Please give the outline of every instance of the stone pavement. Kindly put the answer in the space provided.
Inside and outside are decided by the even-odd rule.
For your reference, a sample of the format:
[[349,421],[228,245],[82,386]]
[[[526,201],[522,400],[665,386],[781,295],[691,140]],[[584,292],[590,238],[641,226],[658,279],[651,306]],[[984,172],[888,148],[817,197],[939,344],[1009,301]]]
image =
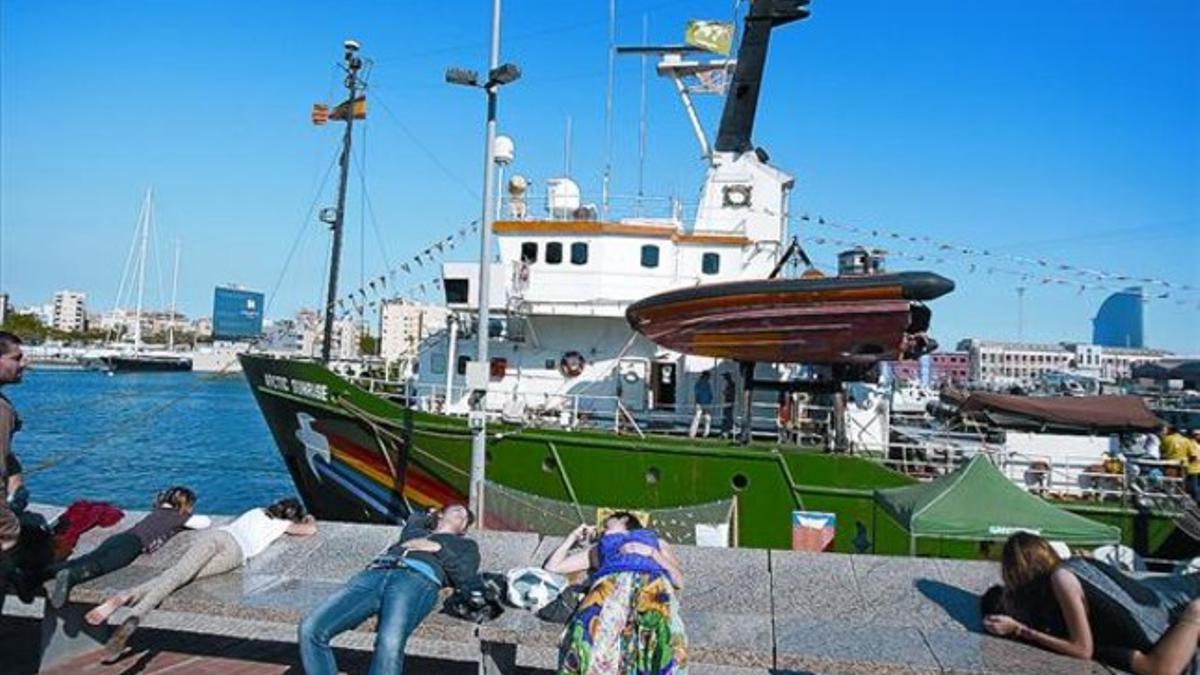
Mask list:
[[[680,598],[689,637],[692,674],[733,675],[756,673],[1108,673],[1103,666],[1061,657],[982,633],[977,596],[999,577],[994,563],[677,546],[687,579]],[[229,664],[246,662],[244,672],[285,672],[295,667],[296,624],[301,616],[395,540],[396,527],[321,522],[319,535],[311,538],[284,538],[241,570],[194,583],[167,599],[161,611],[151,613],[133,646],[152,656],[133,671],[170,667],[173,672],[243,672]],[[410,640],[408,654],[428,659],[434,672],[474,671],[482,653],[496,647],[506,650],[506,673],[553,669],[561,626],[542,622],[527,612],[510,608],[499,619],[479,626],[433,614]],[[111,593],[143,581],[175,560],[194,534],[185,532],[153,555],[142,557],[133,566],[79,587],[71,596],[78,612]],[[528,533],[478,533],[485,571],[540,563],[558,542]],[[371,621],[334,642],[345,650],[338,659],[351,672],[365,671],[373,639]],[[125,672],[137,662],[126,658],[122,670],[96,669],[99,657],[62,652],[56,672]],[[116,528],[87,533],[77,552],[88,550],[105,537],[137,521],[141,514],[131,512]],[[5,604],[5,615],[40,616],[11,598]],[[60,634],[70,622],[69,617],[58,624]]]

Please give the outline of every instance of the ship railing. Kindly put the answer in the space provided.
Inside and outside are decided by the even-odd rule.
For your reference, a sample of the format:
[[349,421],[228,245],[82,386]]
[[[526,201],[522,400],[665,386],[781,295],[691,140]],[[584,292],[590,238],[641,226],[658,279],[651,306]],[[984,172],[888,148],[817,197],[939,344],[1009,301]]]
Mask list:
[[1058,497],[1099,501],[1126,501],[1139,498],[1160,499],[1184,494],[1182,469],[1178,463],[1137,457],[1038,455],[1006,451],[1002,444],[988,443],[986,438],[967,432],[942,432],[936,435],[909,441],[892,441],[887,458],[877,458],[878,462],[906,474],[922,479],[931,479],[947,474],[978,454],[986,454],[1014,483],[1035,494],[1046,497]]
[[[661,225],[696,223],[705,215],[724,212],[727,208],[722,205],[706,206],[697,201],[686,201],[674,196],[625,194],[613,194],[608,197],[607,218],[604,211],[602,196],[588,193],[579,195],[577,208],[559,208],[552,211],[547,208],[547,194],[543,192],[525,192],[520,200],[514,200],[510,194],[503,195],[500,219],[505,220],[571,221],[590,220],[633,223],[643,220],[648,224]],[[759,213],[771,213],[765,209],[758,209]],[[781,214],[770,214],[779,218],[784,218]]]
[[1030,455],[1022,453],[1009,453],[1005,458],[1002,467],[1010,478],[1030,491],[1045,496],[1058,496],[1102,500],[1125,500],[1137,497],[1167,497],[1184,493],[1183,469],[1178,463],[1135,457],[1118,458],[1103,456],[1064,456]]
[[940,432],[919,437],[914,437],[901,433],[892,433],[886,456],[876,460],[897,471],[922,479],[932,479],[951,472],[964,462],[977,454],[984,453],[996,459],[1003,454],[1003,446],[990,443],[984,435],[969,431],[956,432]]
[[[491,387],[488,392],[489,416],[494,419],[528,426],[567,429],[599,429],[617,431],[632,430],[640,436],[648,434],[687,435],[695,413],[695,405],[688,403],[640,407],[619,396],[547,392],[514,392]],[[763,439],[776,438],[781,444],[812,447],[825,445],[832,429],[833,412],[830,407],[807,404],[794,411],[789,421],[781,421],[777,404],[756,401],[752,407],[751,429],[753,437]],[[367,377],[356,377],[351,380],[359,387],[401,405],[409,405],[424,412],[465,416],[468,410],[468,390],[463,385],[447,387],[439,384],[413,384]],[[716,403],[706,407],[711,416],[710,435],[715,436],[723,430],[724,404]],[[740,432],[741,418],[734,409],[734,432]]]
[[[563,221],[596,220],[604,217],[601,195],[581,194],[578,198],[578,208],[561,208],[551,212],[547,208],[547,194],[543,192],[526,192],[519,201],[506,194],[502,200],[501,219],[518,220],[558,220]],[[659,221],[680,221],[696,212],[698,205],[686,203],[675,197],[662,196],[614,194],[608,197],[608,221],[642,218]]]

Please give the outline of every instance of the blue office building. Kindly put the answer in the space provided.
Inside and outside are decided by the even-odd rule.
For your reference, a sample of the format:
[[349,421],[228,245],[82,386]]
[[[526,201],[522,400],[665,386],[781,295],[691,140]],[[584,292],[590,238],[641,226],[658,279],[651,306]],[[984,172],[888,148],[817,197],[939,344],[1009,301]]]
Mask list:
[[213,311],[213,340],[235,341],[256,339],[262,334],[264,294],[239,287],[224,287],[220,286],[215,288]]
[[1111,295],[1102,303],[1096,316],[1093,320],[1093,344],[1108,347],[1144,348],[1143,317],[1143,296],[1141,287],[1131,287]]

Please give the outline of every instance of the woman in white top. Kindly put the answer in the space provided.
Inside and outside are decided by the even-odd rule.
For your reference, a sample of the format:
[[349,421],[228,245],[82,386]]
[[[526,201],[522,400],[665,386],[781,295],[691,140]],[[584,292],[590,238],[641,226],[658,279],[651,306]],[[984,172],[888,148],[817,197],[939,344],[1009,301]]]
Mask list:
[[241,566],[250,558],[261,553],[273,542],[285,533],[296,536],[309,536],[316,533],[316,523],[297,499],[289,498],[277,502],[266,508],[251,509],[226,526],[204,532],[191,545],[177,563],[157,576],[134,588],[115,594],[86,614],[85,620],[92,625],[101,625],[121,606],[132,605],[130,616],[113,634],[105,646],[111,655],[120,654],[142,618],[173,592],[191,581],[228,572]]

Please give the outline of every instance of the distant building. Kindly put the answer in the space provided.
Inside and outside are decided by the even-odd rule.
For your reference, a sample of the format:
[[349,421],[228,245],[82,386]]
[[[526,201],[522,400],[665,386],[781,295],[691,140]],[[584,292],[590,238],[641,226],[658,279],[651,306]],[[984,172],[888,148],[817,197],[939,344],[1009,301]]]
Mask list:
[[334,328],[334,337],[331,357],[339,360],[353,360],[361,357],[361,349],[360,340],[362,333],[359,321],[349,318],[335,321]]
[[219,286],[215,288],[212,321],[212,336],[214,340],[231,341],[254,340],[262,335],[263,317],[264,293],[235,286]]
[[890,377],[897,380],[918,381],[923,385],[937,387],[943,384],[962,384],[970,380],[970,358],[968,353],[964,351],[939,352],[922,356],[919,360],[912,360],[888,362],[886,370],[890,373]]
[[969,339],[959,343],[958,350],[968,352],[970,379],[977,382],[993,384],[1032,384],[1045,374],[1069,372],[1105,379],[1119,379],[1131,377],[1134,366],[1158,361],[1169,356],[1169,351],[1112,347],[1081,343],[1022,343]]
[[52,315],[50,325],[57,330],[74,333],[87,331],[86,297],[84,293],[66,290],[54,293]]
[[191,325],[192,330],[197,337],[211,337],[213,333],[213,321],[211,317],[201,317],[194,320]]
[[53,326],[54,320],[54,302],[38,305],[32,305],[15,309],[14,313],[34,316],[43,326]]
[[[281,327],[287,327],[287,333],[273,336],[273,343],[288,351],[295,351],[304,356],[320,357],[324,331],[323,317],[313,310],[301,309],[293,320],[279,322]],[[362,333],[358,318],[344,318],[334,321],[330,355],[332,360],[357,360],[361,355],[360,340]]]
[[6,320],[10,311],[10,301],[8,293],[0,293],[0,325],[2,325]]
[[380,314],[380,355],[386,362],[416,358],[421,342],[428,336],[445,328],[449,311],[442,307],[416,304],[408,301],[396,299],[384,302]]
[[1111,295],[1102,303],[1093,322],[1093,344],[1108,347],[1122,347],[1139,349],[1144,347],[1143,324],[1143,296],[1141,287],[1132,287]]
[[185,315],[179,312],[163,311],[142,311],[142,329],[144,335],[164,335],[173,329],[176,334],[186,331],[190,328],[190,323]]

